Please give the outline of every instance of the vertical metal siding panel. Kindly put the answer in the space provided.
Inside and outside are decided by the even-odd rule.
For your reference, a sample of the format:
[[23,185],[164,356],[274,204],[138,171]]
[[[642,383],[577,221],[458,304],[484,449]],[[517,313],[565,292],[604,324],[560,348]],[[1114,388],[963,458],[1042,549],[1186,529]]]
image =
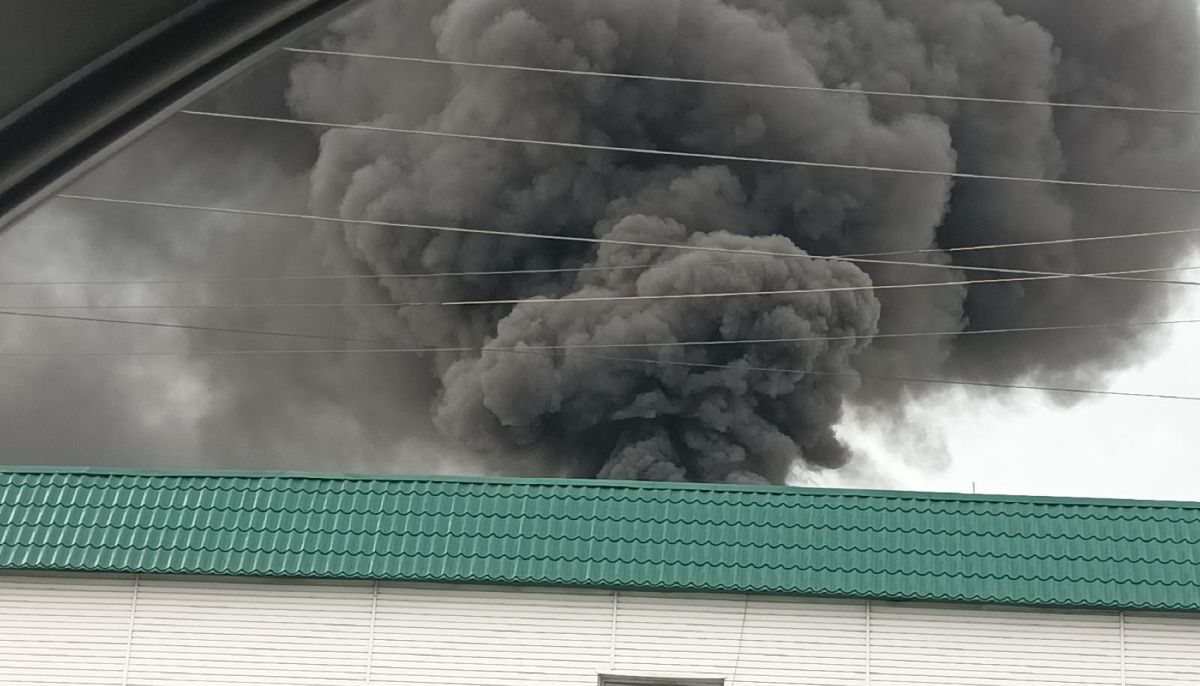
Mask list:
[[866,686],[872,686],[873,664],[871,650],[871,638],[872,634],[871,621],[872,602],[869,598],[864,601],[864,621],[865,627],[864,648],[865,676],[864,681]]
[[730,686],[862,686],[866,679],[866,657],[865,648],[867,623],[864,602],[801,601],[782,599],[751,599],[747,607],[746,621],[736,681]]
[[740,596],[694,596],[675,594],[623,593],[618,596],[615,662],[614,673],[633,676],[728,677],[732,675],[737,658],[744,602]]
[[365,674],[371,606],[371,585],[332,582],[310,583],[292,581],[248,582],[228,580],[156,579],[143,577],[139,588],[128,683],[132,686],[164,686],[174,684],[229,684],[273,686],[280,684],[362,684]]
[[1120,685],[1120,631],[1117,613],[1080,613],[1025,610],[1005,610],[967,606],[924,606],[873,602],[871,620],[872,686],[1020,686],[1077,684],[1089,686]]
[[531,684],[595,686],[597,673],[607,671],[610,658],[612,596],[608,593],[463,587],[444,588],[380,584],[378,594],[371,668],[371,686],[522,686]]
[[79,578],[0,575],[0,684],[38,684],[118,686],[122,683],[129,626],[133,587],[132,579]]
[[1126,683],[1130,686],[1176,686],[1200,684],[1200,615],[1159,615],[1126,613],[1125,620]]
[[[370,584],[284,580],[274,582],[181,578],[142,578],[135,608],[132,579],[0,575],[0,683],[120,686],[128,657],[130,686],[363,684],[369,664],[372,686],[442,686],[594,686],[597,671],[646,676],[731,677],[737,667],[737,686],[859,686],[866,683],[865,645],[870,634],[873,684],[886,686],[1117,686],[1121,676],[1121,623],[1116,613],[1085,613],[873,602],[869,628],[862,602],[642,593],[620,593],[611,592],[380,584],[374,601],[375,639],[370,638],[373,599]],[[1177,686],[1200,684],[1200,615],[1127,614],[1124,619],[1126,678],[1129,686]]]

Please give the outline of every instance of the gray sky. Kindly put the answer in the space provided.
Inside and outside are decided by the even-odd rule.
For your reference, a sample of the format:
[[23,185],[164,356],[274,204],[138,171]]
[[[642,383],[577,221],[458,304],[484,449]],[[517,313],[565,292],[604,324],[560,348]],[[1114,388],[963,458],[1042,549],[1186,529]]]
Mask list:
[[[548,380],[531,393],[527,376],[563,370],[375,356],[195,357],[166,358],[0,358],[2,463],[465,473],[552,473],[564,465],[560,452],[583,443],[569,430],[546,431],[538,402],[619,381],[580,374],[573,385]],[[508,228],[525,229],[577,212],[591,221],[623,203],[627,211],[654,209],[683,224],[709,219],[745,225],[749,242],[762,216],[723,195],[739,181],[773,187],[780,198],[828,194],[829,203],[808,208],[807,222],[871,227],[882,243],[845,243],[846,252],[916,245],[936,228],[947,185],[888,186],[764,175],[759,179],[622,168],[580,171],[575,195],[556,196],[555,179],[575,170],[578,155],[538,157],[552,173],[523,190],[488,177],[540,178],[543,169],[515,155],[486,155],[482,145],[403,144],[295,129],[177,118],[80,181],[85,193],[361,217],[418,206],[436,221],[489,226],[500,205]],[[851,404],[835,430],[855,458],[842,470],[795,472],[794,483],[867,487],[1035,494],[1200,499],[1195,402],[1090,396],[1064,404],[1037,392],[955,388],[912,396],[869,389],[870,407]],[[494,242],[406,243],[359,229],[219,215],[109,208],[58,199],[0,235],[0,279],[102,279],[407,271],[445,263],[445,269],[536,264],[541,255]],[[502,127],[532,110],[537,136],[576,137],[573,109],[597,102],[616,119],[679,104],[636,93],[583,94],[581,102],[563,106],[558,90],[479,79],[454,99],[445,79],[413,67],[309,62],[289,75],[287,60],[275,59],[200,104],[202,108],[368,121],[381,109],[393,125],[440,125],[465,131],[494,116]],[[1200,395],[1200,324],[1148,330],[1143,338],[1044,337],[967,352],[949,362],[924,341],[867,359],[868,371],[1049,384]],[[1042,114],[1011,120],[988,107],[970,111],[976,128],[882,111],[877,122],[860,107],[817,109],[828,121],[793,131],[791,110],[774,102],[714,97],[695,108],[700,146],[723,146],[715,125],[746,108],[745,137],[760,127],[785,131],[790,142],[850,123],[841,134],[867,156],[884,140],[895,146],[882,163],[900,166],[946,163],[959,155],[982,170],[1034,175],[1064,162],[1045,140],[1013,153],[1006,141],[1032,127],[1053,138],[1056,124]],[[1062,199],[1050,193],[990,192],[969,186],[962,212],[946,220],[971,236],[978,223],[985,242],[1042,238],[1043,219],[1059,232],[1175,229],[1200,220],[1186,199]],[[474,342],[495,337],[498,323],[486,317],[379,316],[332,310],[222,313],[84,312],[91,315],[415,341]],[[329,284],[0,288],[0,303],[311,301],[422,300],[455,292],[362,280],[344,291]],[[323,343],[13,318],[0,321],[0,350],[182,350],[317,346]],[[1170,287],[1169,305],[1112,284],[1008,302],[1004,293],[975,298],[972,314],[984,322],[1059,323],[1068,313],[1082,321],[1200,317],[1200,289]],[[1179,120],[1162,131],[1102,118],[1062,137],[1086,161],[1113,159],[1118,181],[1192,185],[1197,140]],[[382,3],[364,20],[347,22],[343,37],[367,52],[434,54],[421,3]],[[540,48],[548,60],[559,45],[517,20],[489,25],[460,1],[437,50],[496,48],[501,62]],[[998,48],[1028,57],[1004,88],[1046,89],[1054,56],[1047,36],[982,4],[959,3],[965,27],[980,8]],[[638,319],[618,312],[555,319],[525,308],[497,335],[518,343],[603,334],[577,324],[613,326]],[[1121,253],[1034,254],[1034,263],[1083,271],[1160,264],[1168,243],[1127,245],[1134,266]],[[809,414],[795,426],[809,449],[835,463],[842,446],[824,436],[841,390],[810,389],[814,402],[780,406]],[[883,303],[894,329],[943,329],[963,312],[924,295]],[[947,29],[947,51],[963,50],[963,84],[941,81],[953,70],[907,65],[933,89],[981,88],[969,71],[1006,72],[1009,60],[978,66],[956,31]],[[769,0],[706,4],[696,20],[751,31],[733,5],[787,8]],[[850,332],[874,325],[869,302],[842,321],[820,321],[834,305],[821,303],[793,318]],[[758,420],[778,389],[741,396],[712,425]],[[634,464],[669,440],[645,432],[620,440],[611,462]],[[732,311],[647,309],[650,330]],[[762,80],[790,80],[819,58],[783,53]],[[683,35],[673,42],[702,75],[726,66]],[[842,26],[822,27],[799,19],[791,29],[836,53]],[[520,432],[499,432],[478,453],[456,440],[489,433],[496,414],[523,421]],[[1093,17],[1098,29],[1159,21],[1123,7]],[[853,49],[840,59],[816,50],[826,69],[877,74]],[[1099,79],[1096,98],[1127,88],[1130,65],[1114,57],[1114,83]],[[735,455],[740,444],[711,431],[692,434],[715,453]],[[515,284],[494,280],[463,285],[464,294],[508,295]],[[544,22],[567,34],[589,23],[547,12]],[[680,381],[662,407],[685,401],[698,376]],[[845,364],[844,350],[805,352],[831,367]],[[864,10],[849,30],[867,30],[883,18]],[[1147,97],[1165,98],[1176,86],[1164,76]],[[606,206],[595,201],[628,187],[641,189]],[[653,11],[631,3],[627,14],[656,22]],[[598,404],[600,425],[625,411]],[[914,21],[942,26],[913,2]],[[663,272],[682,277],[687,271],[665,260]],[[906,51],[911,35],[888,34]],[[1078,132],[1094,132],[1097,153]],[[409,255],[433,256],[414,268]],[[1065,19],[1045,10],[1047,26]],[[621,336],[643,335],[631,324]]]
[[[850,441],[872,456],[882,476],[855,471],[821,474],[816,483],[853,487],[886,484],[889,488],[970,492],[974,481],[978,492],[1012,494],[1192,500],[1200,499],[1200,403],[1110,396],[1086,398],[1070,406],[1057,405],[1040,392],[1024,391],[983,392],[963,387],[916,401],[913,426],[902,427],[908,432],[928,432],[943,439],[950,459],[941,465],[929,465],[918,446],[854,413],[840,427]],[[1200,389],[1200,323],[1163,327],[1141,362],[1123,370],[1097,387],[1120,391],[1193,395]],[[1182,287],[1168,319],[1200,319],[1200,289]],[[1183,260],[1181,264],[1200,264],[1199,256]]]

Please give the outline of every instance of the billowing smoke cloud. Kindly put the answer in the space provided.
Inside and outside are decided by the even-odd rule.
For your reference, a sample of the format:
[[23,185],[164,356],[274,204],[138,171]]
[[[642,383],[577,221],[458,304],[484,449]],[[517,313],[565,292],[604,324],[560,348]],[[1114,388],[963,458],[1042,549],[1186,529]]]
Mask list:
[[[808,257],[933,248],[899,258],[939,265],[1086,272],[1170,266],[1193,246],[1182,237],[956,253],[946,248],[1181,228],[1196,222],[1190,196],[697,160],[388,134],[181,118],[94,172],[78,190],[129,197],[295,211],[305,204],[321,215],[776,253],[779,257],[479,236],[345,224],[298,228],[296,222],[53,204],[0,238],[0,265],[11,278],[130,278],[337,273],[379,275],[331,292],[334,282],[189,286],[122,290],[135,301],[429,301],[519,299],[520,305],[154,314],[159,321],[306,332],[481,351],[424,356],[273,356],[0,361],[0,425],[9,461],[116,463],[553,474],[628,478],[782,482],[805,470],[840,467],[853,457],[836,432],[845,408],[902,429],[906,399],[928,388],[878,380],[879,375],[1090,384],[1139,354],[1145,330],[869,339],[867,335],[1127,321],[1161,315],[1170,294],[1159,285],[1067,280],[723,298],[597,298],[848,287],[987,278],[988,273],[829,261]],[[1188,2],[1137,0],[380,0],[344,18],[314,43],[355,52],[707,79],[1006,98],[1195,108],[1199,96],[1196,12]],[[892,167],[1174,186],[1200,185],[1200,143],[1193,117],[551,75],[346,58],[283,55],[200,108],[450,132]],[[6,320],[0,342],[13,349],[78,346],[110,349],[330,347],[330,342],[94,325],[86,341],[77,324]],[[48,303],[124,301],[117,295],[68,287],[40,295]],[[413,279],[388,274],[516,270],[537,273]],[[738,339],[825,338],[788,344],[725,344]]]
[[[365,355],[196,355],[138,357],[0,357],[0,433],[4,448],[0,463],[185,468],[255,468],[357,471],[477,472],[480,468],[466,451],[437,436],[422,397],[433,391],[432,381],[415,359]],[[293,221],[53,200],[0,235],[0,274],[4,280],[219,279],[212,283],[82,286],[0,286],[0,301],[7,305],[301,302],[380,299],[369,281],[350,282],[357,290],[341,293],[338,282],[314,281],[246,282],[237,279],[354,272],[336,235]],[[179,116],[87,175],[72,192],[105,196],[287,211],[304,207],[317,142],[313,131],[283,128],[264,135],[261,129]],[[7,351],[186,351],[337,348],[337,341],[6,316],[0,320],[0,349]],[[49,314],[369,339],[385,336],[389,330],[348,310],[324,309],[201,311],[53,311]],[[197,107],[283,115],[288,61],[276,58]]]
[[[1137,333],[823,341],[546,352],[545,347],[839,336],[1124,321],[1162,306],[1162,292],[1152,286],[1070,280],[739,298],[570,302],[574,299],[964,280],[964,271],[817,261],[802,256],[938,248],[1101,235],[1181,226],[1195,210],[1180,196],[733,163],[335,130],[325,134],[311,180],[311,207],[322,215],[789,253],[798,258],[724,260],[710,253],[522,240],[345,225],[349,253],[375,273],[585,268],[566,272],[419,280],[380,279],[395,302],[521,297],[519,306],[399,309],[400,339],[425,345],[483,346],[483,352],[429,358],[439,388],[430,403],[439,430],[484,454],[540,446],[562,456],[566,472],[633,478],[782,481],[796,466],[837,467],[850,457],[833,430],[849,398],[889,413],[911,388],[853,378],[858,373],[1070,380],[1116,364],[1138,349]],[[1197,90],[1196,11],[1185,3],[988,0],[605,0],[457,0],[375,4],[338,25],[326,45],[355,52],[435,56],[452,60],[783,84],[836,86],[1015,99],[1193,107]],[[1005,175],[1173,185],[1198,177],[1196,129],[1189,117],[562,76],[324,58],[307,60],[293,71],[289,102],[298,114],[319,120],[609,145]],[[1168,265],[1181,249],[1180,241],[1157,239],[1119,245],[1084,244],[962,253],[926,252],[904,258],[932,263],[1080,272]],[[760,371],[764,366],[796,370],[795,375]]]

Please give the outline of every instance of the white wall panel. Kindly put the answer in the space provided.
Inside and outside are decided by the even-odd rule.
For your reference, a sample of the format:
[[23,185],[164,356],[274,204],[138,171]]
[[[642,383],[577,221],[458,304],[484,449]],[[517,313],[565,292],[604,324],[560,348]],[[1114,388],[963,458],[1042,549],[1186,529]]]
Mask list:
[[122,684],[129,636],[133,590],[133,579],[29,577],[0,575],[0,684],[11,685],[25,684],[88,685],[118,686]]
[[596,591],[384,584],[280,580],[259,582],[214,578],[148,577],[138,580],[93,576],[0,575],[0,685],[143,686],[362,684],[384,686],[594,686],[598,672],[636,676],[721,677],[731,686],[868,686],[886,686],[1119,686],[1123,667],[1127,686],[1200,686],[1200,616],[1133,614],[1122,622],[1116,613],[1002,609],[974,606],[871,602],[868,618],[866,602],[619,592]]
[[623,593],[618,593],[614,672],[626,675],[669,675],[685,677],[728,677],[732,675],[737,659],[745,603],[741,596],[690,596],[679,594]]
[[364,681],[372,601],[370,584],[318,583],[272,583],[154,578],[143,578],[139,584],[128,685],[133,686],[162,686],[178,684],[258,684],[265,686],[320,684],[360,684]]
[[917,606],[906,604],[871,603],[871,686],[1021,686],[1073,684],[1092,686],[1120,686],[1120,628],[1117,614],[1004,610],[966,606]]
[[598,673],[607,669],[611,653],[612,594],[565,591],[506,590],[477,588],[440,588],[379,585],[370,679],[372,686],[396,685],[515,686],[527,684],[595,685]]
[[1126,683],[1130,686],[1176,686],[1200,684],[1200,621],[1191,616],[1160,616],[1127,614],[1125,618],[1125,639]]
[[748,602],[745,625],[733,683],[737,686],[859,686],[865,682],[866,666],[866,610],[864,602],[807,602],[782,599],[752,599]]

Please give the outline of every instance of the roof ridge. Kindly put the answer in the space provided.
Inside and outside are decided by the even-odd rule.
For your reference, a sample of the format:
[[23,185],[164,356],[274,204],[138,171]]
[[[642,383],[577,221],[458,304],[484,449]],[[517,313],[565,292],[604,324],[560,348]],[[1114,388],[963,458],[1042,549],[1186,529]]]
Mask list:
[[796,494],[861,497],[889,500],[923,500],[1008,503],[1166,509],[1200,509],[1200,502],[1184,501],[993,494],[970,494],[950,492],[873,489],[856,489],[758,484],[728,484],[537,477],[389,474],[254,470],[177,470],[99,467],[0,466],[0,477],[7,474],[30,474],[96,476],[122,476],[152,478],[233,479],[278,479],[359,482],[391,482],[481,484],[516,486],[553,486],[621,490],[628,489],[668,491],[732,492],[750,494],[779,495]]

